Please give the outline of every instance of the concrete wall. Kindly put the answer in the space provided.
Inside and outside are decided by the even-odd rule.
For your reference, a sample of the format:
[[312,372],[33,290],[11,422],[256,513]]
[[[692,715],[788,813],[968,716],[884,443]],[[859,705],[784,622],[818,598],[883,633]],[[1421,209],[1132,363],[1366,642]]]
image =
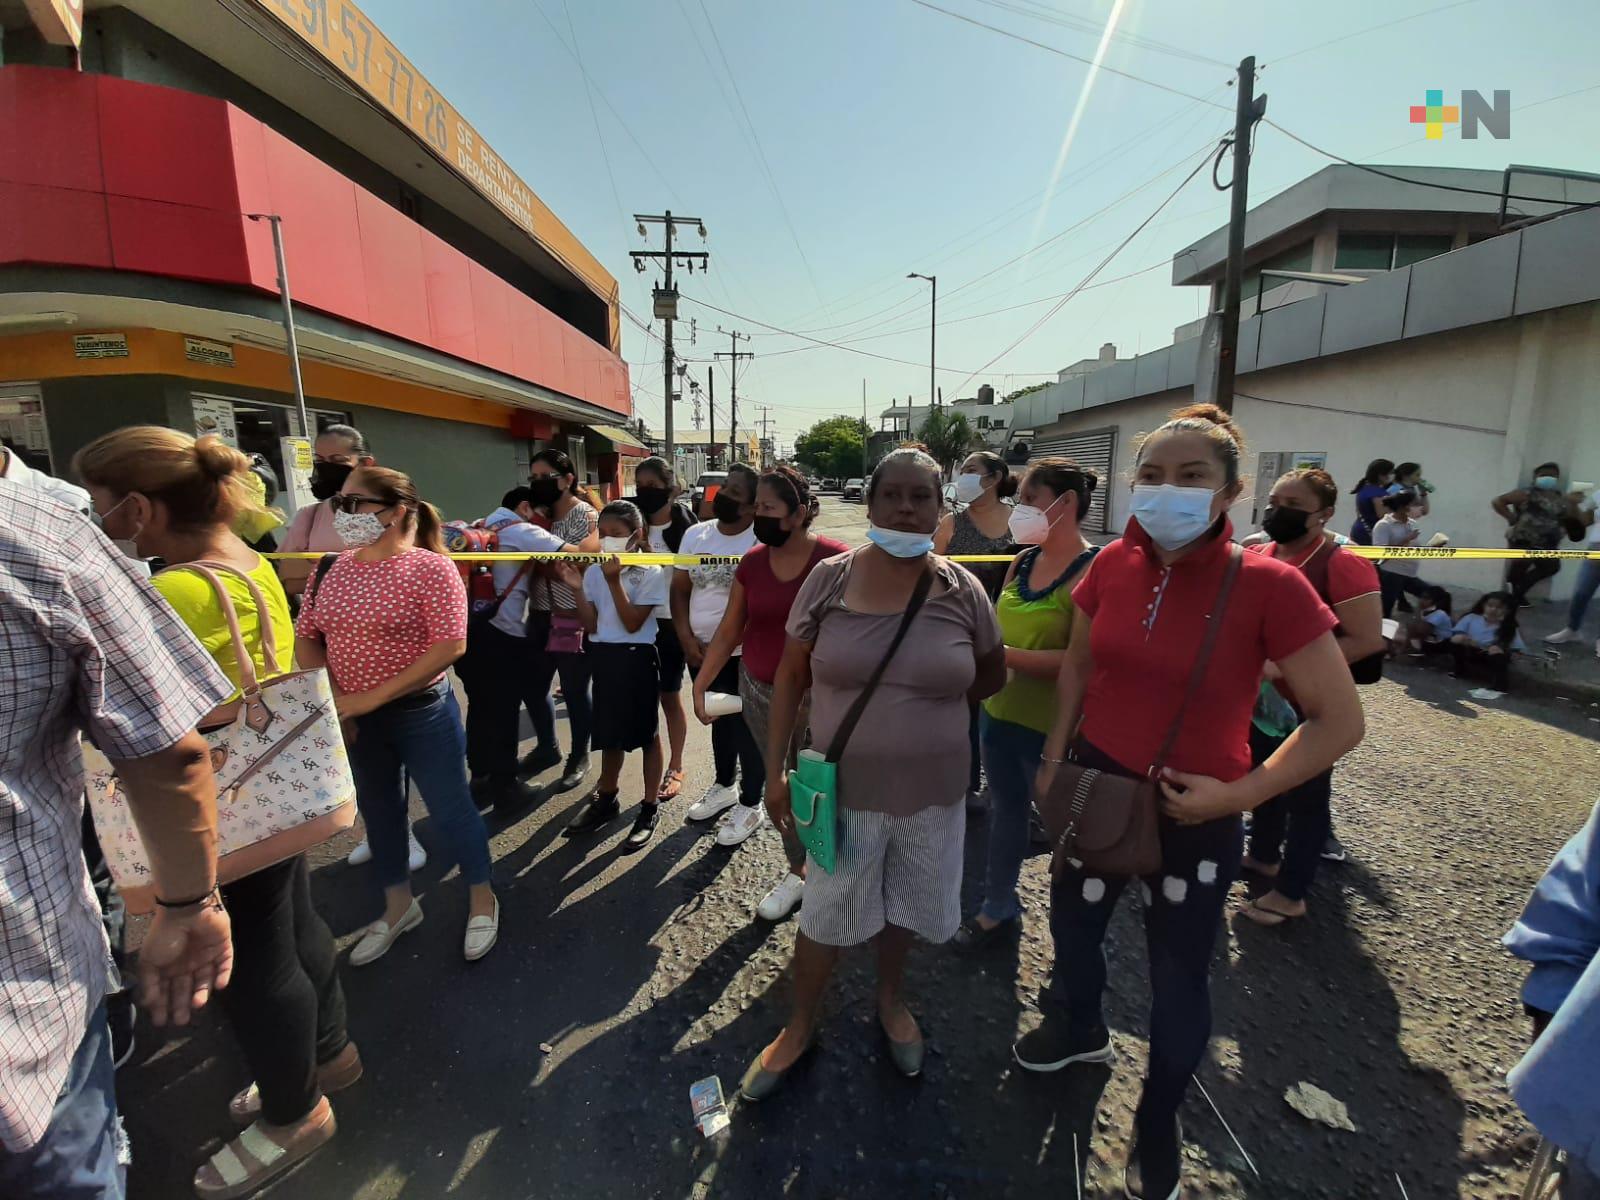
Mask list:
[[[1425,531],[1442,531],[1460,546],[1501,546],[1505,525],[1488,507],[1493,497],[1526,483],[1535,464],[1552,459],[1562,464],[1564,481],[1600,482],[1600,303],[1591,303],[1240,375],[1235,413],[1248,439],[1252,475],[1262,451],[1322,451],[1343,493],[1334,527],[1346,532],[1355,515],[1349,493],[1373,458],[1419,461],[1436,489]],[[1038,439],[1113,424],[1119,427],[1117,474],[1107,485],[1114,529],[1126,523],[1137,433],[1156,428],[1172,409],[1190,401],[1188,387],[1077,411],[1036,431]],[[1449,584],[1486,590],[1498,583],[1501,565],[1458,563],[1433,569]],[[1255,492],[1253,480],[1231,515],[1241,531],[1249,527]],[[1552,584],[1552,596],[1568,595],[1576,572],[1567,566]]]

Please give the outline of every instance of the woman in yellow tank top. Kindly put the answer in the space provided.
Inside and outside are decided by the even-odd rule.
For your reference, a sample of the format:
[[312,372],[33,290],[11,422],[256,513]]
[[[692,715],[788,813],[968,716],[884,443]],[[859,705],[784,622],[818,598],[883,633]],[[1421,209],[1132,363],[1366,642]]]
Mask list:
[[[219,997],[257,1081],[230,1103],[230,1112],[246,1129],[197,1171],[194,1188],[201,1197],[238,1197],[283,1172],[329,1140],[336,1126],[326,1093],[350,1085],[362,1074],[359,1053],[347,1034],[344,996],[338,979],[332,934],[312,905],[305,857],[297,856],[220,888],[232,923],[235,957],[232,981]],[[138,426],[115,431],[85,446],[73,462],[108,536],[133,542],[140,556],[161,557],[171,568],[197,562],[220,563],[250,577],[266,603],[261,612],[243,578],[217,571],[237,613],[245,648],[264,677],[263,622],[270,622],[280,663],[287,667],[295,641],[287,600],[271,566],[233,532],[259,508],[246,483],[250,460],[212,435],[198,440],[164,427]],[[237,686],[241,675],[226,617],[210,582],[199,573],[179,569],[156,576],[154,585]]]
[[1016,889],[1029,838],[1028,826],[1034,776],[1045,740],[1054,722],[1057,679],[1076,615],[1070,592],[1092,559],[1094,550],[1080,532],[1079,523],[1097,483],[1096,475],[1061,457],[1032,462],[1022,484],[1010,520],[1013,540],[1028,547],[1012,562],[995,606],[1005,644],[1008,683],[1000,692],[984,701],[980,722],[982,757],[991,795],[984,902],[978,913],[963,924],[951,943],[958,952],[973,952],[1018,929],[1021,911]]

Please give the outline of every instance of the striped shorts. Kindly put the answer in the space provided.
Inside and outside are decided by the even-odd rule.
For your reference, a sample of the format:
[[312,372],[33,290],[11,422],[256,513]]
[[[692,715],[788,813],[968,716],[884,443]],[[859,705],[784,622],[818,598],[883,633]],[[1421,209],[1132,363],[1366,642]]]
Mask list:
[[807,873],[804,904],[799,915],[799,930],[812,940],[830,946],[851,946],[870,940],[888,924],[907,928],[933,944],[948,941],[959,927],[966,815],[963,803],[929,807],[907,817],[840,808],[839,853],[833,874],[814,867]]

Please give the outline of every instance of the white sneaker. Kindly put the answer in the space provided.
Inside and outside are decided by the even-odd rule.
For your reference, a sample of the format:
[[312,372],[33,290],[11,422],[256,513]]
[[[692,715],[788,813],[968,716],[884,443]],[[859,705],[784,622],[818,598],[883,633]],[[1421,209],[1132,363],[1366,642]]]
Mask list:
[[691,821],[704,821],[721,813],[738,803],[738,791],[736,786],[713,784],[704,794],[700,800],[687,811],[686,818]]
[[413,899],[411,906],[392,928],[383,918],[372,923],[351,953],[350,962],[353,966],[366,965],[384,956],[399,937],[422,923],[423,912],[418,901]]
[[413,831],[408,830],[408,862],[409,870],[413,872],[421,870],[427,864],[427,853],[418,841]]
[[764,824],[766,819],[764,807],[758,804],[754,806],[739,805],[729,812],[718,827],[716,837],[717,844],[724,846],[736,846],[746,840]]
[[1561,645],[1580,640],[1581,634],[1577,631],[1565,627],[1545,637],[1544,642],[1551,645]]
[[756,909],[757,916],[766,921],[779,921],[791,914],[803,901],[804,879],[790,872],[761,900]]
[[347,857],[347,864],[354,866],[364,865],[372,860],[372,854],[370,844],[367,838],[363,838]]

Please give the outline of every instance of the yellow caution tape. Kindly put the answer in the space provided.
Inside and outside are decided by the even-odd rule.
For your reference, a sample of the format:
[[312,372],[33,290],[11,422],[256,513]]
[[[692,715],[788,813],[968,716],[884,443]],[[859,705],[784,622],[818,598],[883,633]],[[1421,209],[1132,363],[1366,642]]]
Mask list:
[[[1527,550],[1507,548],[1445,547],[1389,547],[1363,546],[1350,543],[1344,549],[1359,557],[1376,560],[1421,559],[1478,561],[1523,559],[1571,560],[1600,559],[1600,550]],[[450,559],[467,562],[514,563],[529,560],[589,564],[603,562],[615,556],[602,553],[506,552],[496,553],[448,553]],[[643,553],[623,554],[630,566],[658,566],[738,565],[741,555],[694,555]],[[972,564],[1010,564],[1015,556],[1008,554],[948,555],[949,561]],[[262,557],[283,560],[320,560],[325,554],[313,552],[270,552]]]

